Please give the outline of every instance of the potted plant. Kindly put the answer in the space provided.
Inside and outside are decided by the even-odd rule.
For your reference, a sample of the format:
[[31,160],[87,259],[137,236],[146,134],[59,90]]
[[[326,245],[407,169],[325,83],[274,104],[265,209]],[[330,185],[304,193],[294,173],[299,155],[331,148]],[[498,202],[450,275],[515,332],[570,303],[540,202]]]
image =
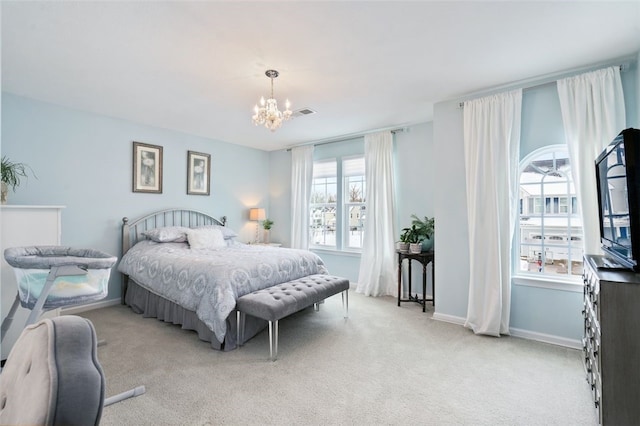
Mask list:
[[422,251],[428,251],[432,249],[434,241],[434,236],[435,218],[430,218],[426,216],[422,219],[413,213],[411,216],[412,220],[411,225],[416,227],[416,232],[419,234],[422,245]]
[[404,239],[409,245],[409,252],[414,253],[421,253],[421,244],[422,238],[416,226],[412,224],[412,226],[408,228],[403,228],[403,232],[401,236],[401,240]]
[[397,248],[399,251],[406,252],[409,250],[409,244],[410,244],[409,240],[410,228],[404,228],[401,233],[399,239],[397,243]]
[[1,174],[1,203],[6,205],[9,186],[15,192],[16,188],[20,185],[22,178],[27,178],[27,170],[31,170],[33,172],[27,164],[19,163],[15,163],[11,161],[4,155],[1,160],[0,172]]
[[262,226],[265,231],[265,235],[264,242],[269,245],[270,228],[271,229],[274,223],[273,221],[267,218],[263,221],[262,222]]

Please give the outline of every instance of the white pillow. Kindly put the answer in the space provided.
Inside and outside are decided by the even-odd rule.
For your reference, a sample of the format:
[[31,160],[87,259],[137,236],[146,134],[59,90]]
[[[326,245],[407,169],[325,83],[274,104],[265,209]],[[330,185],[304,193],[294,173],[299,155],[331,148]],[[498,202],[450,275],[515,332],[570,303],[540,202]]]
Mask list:
[[238,235],[236,232],[229,228],[225,226],[215,225],[204,225],[206,226],[201,226],[193,229],[207,229],[212,228],[219,229],[222,233],[224,237],[226,240],[237,237]]
[[213,228],[202,228],[200,229],[189,229],[187,232],[187,238],[191,249],[210,249],[226,247],[227,246],[223,234],[219,229]]
[[145,236],[153,241],[162,243],[167,242],[183,242],[187,241],[186,232],[189,229],[185,227],[172,226],[168,227],[155,228],[148,230],[141,234]]

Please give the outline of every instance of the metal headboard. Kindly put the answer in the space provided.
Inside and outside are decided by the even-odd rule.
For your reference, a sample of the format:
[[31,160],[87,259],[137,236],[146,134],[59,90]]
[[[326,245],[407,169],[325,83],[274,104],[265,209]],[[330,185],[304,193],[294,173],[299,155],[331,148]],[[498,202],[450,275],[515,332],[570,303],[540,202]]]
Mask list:
[[[134,245],[138,242],[147,238],[141,233],[154,228],[174,226],[181,226],[191,228],[208,225],[217,225],[226,226],[227,219],[225,215],[219,220],[205,213],[193,210],[179,209],[168,209],[152,213],[131,222],[126,216],[122,220],[122,257]],[[124,299],[128,282],[128,277],[124,274],[122,285],[122,302],[124,305]]]
[[193,210],[177,209],[169,209],[152,213],[148,215],[135,220],[131,223],[127,217],[122,218],[122,256],[134,245],[138,242],[145,239],[143,232],[154,228],[174,226],[181,226],[191,228],[208,225],[217,225],[226,226],[226,215],[219,220],[205,213]]

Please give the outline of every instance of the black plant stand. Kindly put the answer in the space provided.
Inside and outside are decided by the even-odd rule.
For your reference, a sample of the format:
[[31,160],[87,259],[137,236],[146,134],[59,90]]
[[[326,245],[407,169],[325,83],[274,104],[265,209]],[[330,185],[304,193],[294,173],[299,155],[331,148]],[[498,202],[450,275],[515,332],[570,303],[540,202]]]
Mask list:
[[[395,250],[398,254],[398,306],[401,306],[401,302],[415,302],[421,304],[425,313],[426,309],[426,302],[430,300],[435,307],[435,269],[434,252],[433,250],[420,253],[413,253],[406,251]],[[422,284],[422,298],[418,298],[417,292],[415,296],[412,295],[412,260],[416,260],[422,264],[423,273]],[[408,299],[402,299],[402,263],[404,259],[408,259]],[[431,264],[432,274],[432,297],[428,299],[426,297],[426,279],[427,275],[426,270],[428,264]]]

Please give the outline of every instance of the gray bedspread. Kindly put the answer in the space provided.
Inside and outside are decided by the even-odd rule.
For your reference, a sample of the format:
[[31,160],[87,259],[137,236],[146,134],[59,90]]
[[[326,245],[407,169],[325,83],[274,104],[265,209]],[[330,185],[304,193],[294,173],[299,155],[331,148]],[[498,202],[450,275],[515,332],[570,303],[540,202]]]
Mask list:
[[328,272],[321,258],[310,251],[263,246],[236,244],[224,248],[205,250],[190,250],[188,243],[158,243],[146,240],[138,243],[124,255],[117,269],[149,290],[195,313],[213,332],[221,343],[226,333],[226,318],[234,310],[237,298],[254,291],[313,274],[324,274]]

